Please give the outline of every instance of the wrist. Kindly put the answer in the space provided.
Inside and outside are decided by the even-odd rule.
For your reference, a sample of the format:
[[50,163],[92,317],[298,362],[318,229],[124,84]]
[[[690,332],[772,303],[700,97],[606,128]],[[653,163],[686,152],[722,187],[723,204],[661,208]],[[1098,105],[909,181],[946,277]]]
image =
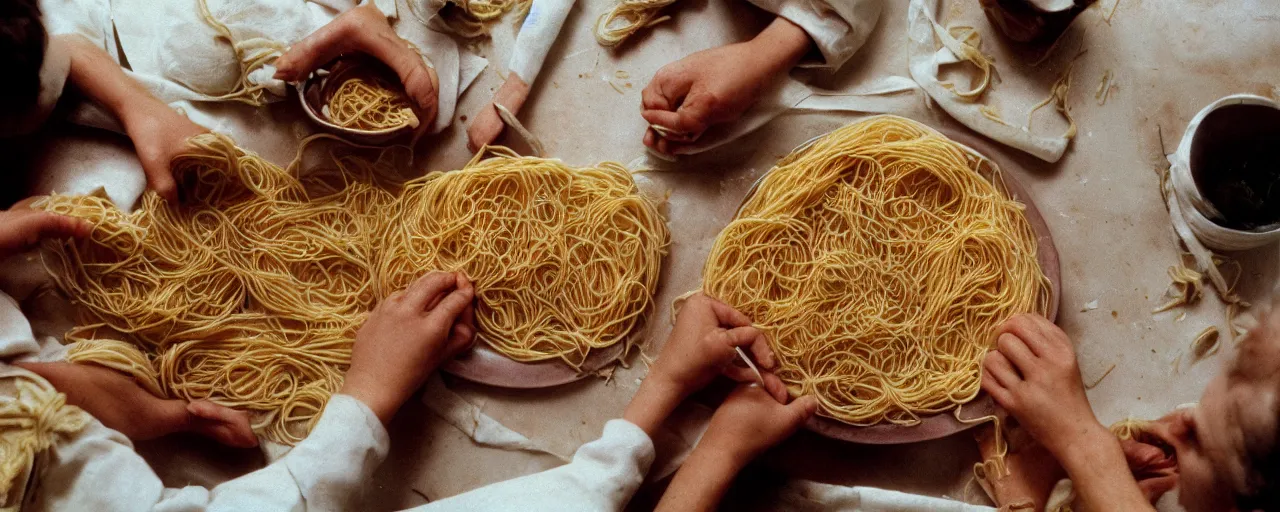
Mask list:
[[365,405],[373,412],[384,425],[389,423],[398,408],[396,400],[387,397],[385,393],[380,390],[380,386],[366,384],[364,379],[357,375],[353,375],[349,373],[338,393],[351,396]]
[[677,384],[655,372],[650,374],[642,383],[639,389],[624,412],[623,419],[635,424],[643,430],[652,438],[657,430],[674,409],[684,400],[685,394]]
[[699,442],[687,459],[682,465],[682,469],[688,469],[690,473],[697,475],[702,484],[711,487],[727,489],[732,483],[738,473],[749,463],[751,459],[742,457],[739,452],[726,452],[721,449],[721,445],[706,442],[705,437],[703,442]]
[[795,66],[810,50],[813,46],[811,38],[802,28],[783,17],[778,17],[750,42],[757,48],[757,54],[764,56],[766,62],[770,62],[772,70],[776,73],[784,72]]
[[1073,475],[1082,470],[1098,465],[1100,461],[1117,455],[1123,460],[1123,454],[1118,439],[1099,423],[1095,421],[1090,423],[1078,426],[1063,442],[1045,446],[1055,458],[1060,461],[1067,472]]
[[751,462],[758,455],[757,451],[750,448],[739,439],[725,438],[716,432],[713,424],[712,429],[708,430],[698,444],[695,452],[700,451],[705,453],[704,457],[713,460],[706,463],[711,466],[731,471],[735,474]]

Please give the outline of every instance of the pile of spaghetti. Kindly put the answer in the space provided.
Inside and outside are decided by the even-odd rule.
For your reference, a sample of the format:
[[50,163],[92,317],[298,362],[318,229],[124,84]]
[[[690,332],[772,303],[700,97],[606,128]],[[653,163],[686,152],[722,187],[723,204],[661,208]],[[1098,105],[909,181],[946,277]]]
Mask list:
[[475,159],[460,171],[432,174],[408,184],[387,217],[395,220],[381,237],[383,243],[375,274],[380,295],[405,287],[425,268],[464,272],[476,284],[478,337],[492,348],[519,362],[558,359],[578,369],[591,351],[624,342],[628,348],[652,302],[669,233],[663,219],[652,203],[640,196],[629,170],[609,161],[592,168],[573,169],[558,160],[521,157],[499,147],[496,158]]
[[[523,348],[508,355],[521,360],[556,357],[568,360],[592,347],[609,344],[640,322],[651,297],[666,231],[654,209],[638,197],[625,169],[610,167],[582,171],[536,159],[508,156],[472,163],[466,171],[431,174],[403,185],[393,178],[396,152],[388,148],[376,160],[331,151],[334,167],[298,177],[301,156],[286,170],[240,149],[224,136],[209,134],[191,139],[192,149],[172,162],[188,200],[175,207],[148,192],[138,210],[126,214],[98,196],[50,196],[36,207],[89,220],[96,226],[89,240],[47,243],[45,260],[59,288],[80,307],[80,326],[69,334],[69,361],[103,366],[131,374],[141,385],[160,396],[207,400],[253,413],[255,430],[268,439],[292,445],[310,431],[331,394],[341,387],[355,333],[379,298],[432,269],[467,270],[483,298],[477,314],[484,340],[509,339]],[[475,172],[468,188],[439,188]],[[460,219],[429,222],[419,216],[449,213]],[[415,251],[434,240],[440,249],[429,257]],[[409,240],[410,246],[396,247],[387,240]]]
[[320,96],[325,99],[323,113],[330,122],[340,127],[371,131],[392,130],[405,127],[416,128],[420,122],[412,108],[410,100],[393,74],[375,64],[366,64],[359,61],[341,61],[332,68]]
[[34,207],[89,220],[96,226],[87,240],[48,242],[44,257],[57,285],[81,309],[81,326],[67,335],[69,341],[92,340],[74,348],[67,358],[123,370],[120,361],[134,361],[128,372],[154,392],[190,400],[209,398],[221,404],[255,413],[254,428],[272,440],[293,443],[314,424],[328,397],[340,387],[354,334],[376,301],[370,273],[373,240],[383,211],[397,198],[375,169],[389,163],[333,154],[337,172],[319,171],[299,180],[293,169],[284,169],[238,148],[225,135],[207,134],[190,139],[191,150],[173,159],[172,168],[183,184],[186,201],[175,207],[148,191],[136,211],[124,214],[103,196],[53,196],[42,199]]
[[703,291],[749,315],[766,333],[778,360],[777,373],[792,394],[817,396],[821,414],[854,425],[919,423],[921,416],[950,410],[974,398],[980,389],[981,359],[994,342],[994,329],[1012,315],[1025,312],[1047,313],[1050,296],[1049,282],[1038,265],[1036,236],[1023,213],[1024,206],[1009,196],[997,168],[988,160],[923,125],[900,117],[880,116],[836,130],[781,160],[765,177],[715,243],[703,272]]

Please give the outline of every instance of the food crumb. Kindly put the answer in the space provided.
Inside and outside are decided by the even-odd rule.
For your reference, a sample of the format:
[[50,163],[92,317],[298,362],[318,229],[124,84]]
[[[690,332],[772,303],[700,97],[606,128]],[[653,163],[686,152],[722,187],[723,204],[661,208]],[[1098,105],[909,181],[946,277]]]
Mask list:
[[468,118],[466,115],[461,115],[460,117],[460,121],[465,122],[469,119]]

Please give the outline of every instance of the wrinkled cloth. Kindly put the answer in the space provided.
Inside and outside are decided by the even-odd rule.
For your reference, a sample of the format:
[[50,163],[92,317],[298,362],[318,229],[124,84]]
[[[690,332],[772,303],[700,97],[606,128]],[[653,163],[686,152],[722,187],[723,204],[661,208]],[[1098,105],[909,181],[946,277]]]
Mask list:
[[748,0],[753,5],[788,20],[805,30],[817,47],[822,57],[822,61],[801,63],[802,66],[838,69],[865,43],[876,24],[883,7],[883,0]]
[[366,406],[349,396],[335,395],[329,402],[311,435],[278,461],[252,473],[209,489],[201,487],[165,488],[158,476],[134,450],[132,444],[126,437],[94,420],[80,433],[65,442],[56,443],[40,463],[39,486],[27,495],[23,510],[166,511],[238,510],[347,510],[367,484],[373,471],[386,455],[389,443],[385,429]]
[[990,119],[982,113],[983,104],[961,99],[943,85],[939,78],[940,66],[961,62],[961,58],[945,46],[938,47],[934,37],[952,37],[935,21],[937,0],[911,0],[908,17],[908,35],[910,47],[910,73],[932,100],[952,117],[966,126],[996,141],[1025,152],[1047,162],[1056,162],[1063,156],[1070,141],[1066,135],[1054,136],[1038,135],[1024,128]]
[[[98,44],[120,63],[128,65],[128,74],[146,86],[152,94],[168,104],[198,114],[211,102],[232,91],[241,77],[241,65],[234,48],[202,17],[197,0],[178,0],[158,3],[145,0],[88,0],[79,3],[66,0],[42,0],[41,5],[49,34],[79,34]],[[357,5],[354,0],[207,0],[211,15],[227,26],[236,42],[245,48],[274,48],[275,54],[328,23],[341,12]],[[458,98],[487,65],[487,60],[462,50],[452,37],[429,29],[416,18],[435,15],[412,10],[405,0],[372,0],[373,4],[389,18],[398,34],[420,49],[437,73],[440,87],[439,114],[431,133],[442,131],[452,119]],[[293,100],[294,96],[284,82],[274,79],[275,67],[268,65],[249,74],[249,83],[265,86],[275,100]],[[99,122],[85,124],[101,127]],[[101,115],[89,114],[95,120]]]
[[[165,488],[159,478],[133,450],[129,439],[95,421],[67,442],[57,443],[41,465],[39,490],[28,494],[25,510],[92,510],[105,512],[135,510],[178,511],[305,511],[349,510],[371,486],[373,472],[386,456],[390,444],[385,430],[372,411],[351,396],[335,395],[329,402],[313,432],[280,460],[249,474],[209,489],[201,487]],[[654,457],[652,442],[640,428],[621,419],[608,422],[600,439],[582,446],[569,464],[551,470],[494,484],[412,509],[418,512],[508,510],[512,503],[520,503],[521,510],[588,511],[621,510],[638,488]]]
[[854,512],[996,512],[994,508],[941,498],[922,496],[870,487],[850,487],[826,484],[804,480],[794,480],[786,484],[779,494],[778,503],[769,505],[771,509],[799,512],[839,511]]

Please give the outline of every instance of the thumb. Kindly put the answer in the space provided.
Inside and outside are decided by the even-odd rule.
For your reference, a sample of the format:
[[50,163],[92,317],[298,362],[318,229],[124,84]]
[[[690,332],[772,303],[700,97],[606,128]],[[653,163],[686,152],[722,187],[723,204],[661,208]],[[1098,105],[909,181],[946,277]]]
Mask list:
[[167,167],[148,171],[148,187],[153,190],[162,198],[171,205],[176,205],[179,201],[177,184],[171,172]]
[[300,81],[321,65],[333,60],[350,50],[350,43],[354,35],[347,18],[360,15],[355,10],[361,7],[356,7],[317,30],[292,46],[273,63],[277,70],[274,78],[286,81]]
[[789,425],[789,432],[793,432],[799,429],[806,422],[815,415],[819,407],[817,399],[809,394],[798,398],[784,407],[788,413]]

